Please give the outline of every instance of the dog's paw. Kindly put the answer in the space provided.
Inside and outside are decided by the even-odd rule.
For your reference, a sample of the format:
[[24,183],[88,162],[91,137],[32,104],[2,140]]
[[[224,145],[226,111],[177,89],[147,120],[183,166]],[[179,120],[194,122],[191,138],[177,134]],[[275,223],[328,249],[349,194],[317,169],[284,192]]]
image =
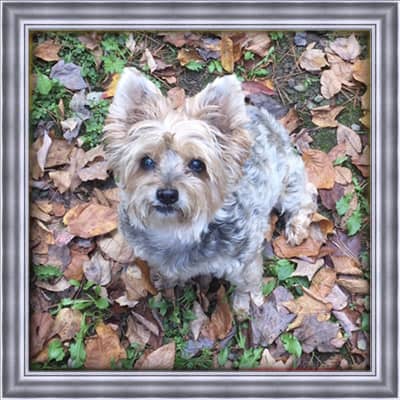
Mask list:
[[239,292],[235,291],[232,297],[232,305],[233,311],[237,320],[242,321],[243,321],[249,317],[250,305],[250,295],[247,293]]
[[288,243],[292,246],[296,246],[301,244],[304,240],[308,238],[309,234],[309,228],[311,221],[310,215],[301,214],[299,213],[288,220],[286,224],[285,231],[285,235]]

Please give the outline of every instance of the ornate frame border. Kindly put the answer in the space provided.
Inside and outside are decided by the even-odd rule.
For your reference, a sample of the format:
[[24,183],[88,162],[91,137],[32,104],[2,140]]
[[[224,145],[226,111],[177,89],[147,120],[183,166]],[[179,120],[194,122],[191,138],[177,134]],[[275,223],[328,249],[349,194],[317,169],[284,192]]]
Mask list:
[[[398,22],[399,10],[397,1],[305,1],[205,1],[201,0],[149,1],[94,1],[88,0],[34,1],[2,0],[1,7],[2,106],[1,111],[2,134],[0,138],[1,160],[1,246],[1,316],[2,398],[86,398],[90,397],[113,398],[291,398],[299,397],[338,398],[398,398],[399,358],[398,341],[399,337],[398,292],[399,233],[398,192],[399,183],[398,110],[399,91],[398,86]],[[68,30],[110,29],[129,30],[201,30],[230,29],[235,30],[278,29],[369,30],[371,35],[372,118],[371,131],[371,261],[372,271],[371,303],[372,313],[371,370],[347,372],[164,372],[29,372],[28,353],[28,260],[29,206],[28,165],[28,104],[29,31],[41,29]]]

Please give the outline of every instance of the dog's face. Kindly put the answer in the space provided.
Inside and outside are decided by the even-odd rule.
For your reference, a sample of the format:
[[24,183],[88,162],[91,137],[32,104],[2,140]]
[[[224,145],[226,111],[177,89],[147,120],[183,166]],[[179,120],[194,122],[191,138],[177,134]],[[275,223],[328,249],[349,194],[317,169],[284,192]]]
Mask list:
[[224,198],[234,187],[241,175],[242,165],[248,156],[251,143],[245,127],[247,120],[243,96],[239,81],[233,75],[218,79],[193,98],[187,99],[185,105],[180,109],[173,109],[169,102],[161,93],[156,86],[134,69],[126,68],[120,80],[105,128],[107,148],[110,164],[119,180],[119,184],[123,191],[129,217],[134,223],[143,228],[166,229],[177,229],[190,228],[200,233],[223,203]]

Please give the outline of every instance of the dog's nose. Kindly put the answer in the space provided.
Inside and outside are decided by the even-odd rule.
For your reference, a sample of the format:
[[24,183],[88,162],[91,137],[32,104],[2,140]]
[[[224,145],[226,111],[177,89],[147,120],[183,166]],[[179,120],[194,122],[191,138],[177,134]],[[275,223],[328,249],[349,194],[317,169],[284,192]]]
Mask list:
[[158,189],[156,195],[158,200],[162,203],[168,205],[175,203],[178,199],[179,198],[179,194],[177,190],[175,189]]

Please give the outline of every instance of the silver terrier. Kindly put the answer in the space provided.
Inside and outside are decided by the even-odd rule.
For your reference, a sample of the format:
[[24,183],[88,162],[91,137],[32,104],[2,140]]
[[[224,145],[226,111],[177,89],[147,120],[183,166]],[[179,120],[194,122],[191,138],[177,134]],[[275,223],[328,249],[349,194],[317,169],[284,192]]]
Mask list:
[[120,79],[105,128],[108,158],[120,186],[121,202],[119,210],[121,230],[137,256],[147,261],[150,268],[159,275],[158,287],[170,287],[181,284],[195,276],[207,274],[226,279],[234,285],[233,308],[238,314],[247,312],[250,298],[259,306],[264,302],[261,290],[263,276],[262,251],[265,232],[269,229],[271,211],[274,207],[286,216],[285,236],[291,245],[298,245],[307,237],[312,215],[316,208],[314,186],[308,182],[302,160],[293,150],[287,132],[267,111],[246,105],[239,80],[233,75],[217,79],[194,97],[188,98],[182,107],[175,109],[154,84],[133,68],[126,68]]

